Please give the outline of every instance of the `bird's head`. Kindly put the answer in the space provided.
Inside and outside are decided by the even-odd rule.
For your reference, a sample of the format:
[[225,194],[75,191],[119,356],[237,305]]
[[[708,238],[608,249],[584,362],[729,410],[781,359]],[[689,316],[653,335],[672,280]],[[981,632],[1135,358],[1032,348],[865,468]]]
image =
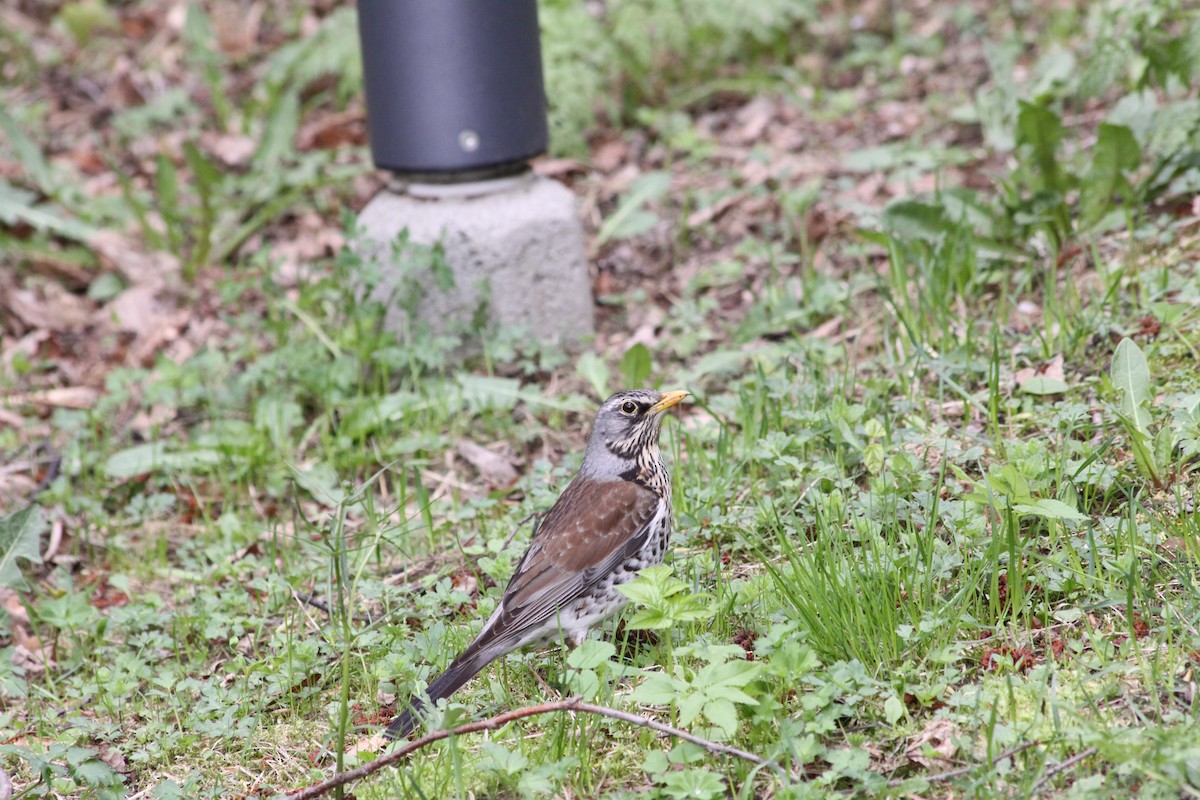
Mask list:
[[688,396],[688,391],[672,391],[664,393],[646,389],[620,391],[607,399],[600,407],[595,418],[584,461],[584,471],[597,478],[615,478],[627,472],[637,462],[639,454],[656,451],[663,414]]

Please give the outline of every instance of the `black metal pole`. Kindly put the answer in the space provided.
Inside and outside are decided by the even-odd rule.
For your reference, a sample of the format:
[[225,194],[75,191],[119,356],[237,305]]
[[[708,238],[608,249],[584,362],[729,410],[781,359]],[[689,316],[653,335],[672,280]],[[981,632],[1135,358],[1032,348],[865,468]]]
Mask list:
[[436,181],[474,180],[521,171],[529,159],[545,151],[548,138],[536,0],[357,0],[372,158],[379,168]]

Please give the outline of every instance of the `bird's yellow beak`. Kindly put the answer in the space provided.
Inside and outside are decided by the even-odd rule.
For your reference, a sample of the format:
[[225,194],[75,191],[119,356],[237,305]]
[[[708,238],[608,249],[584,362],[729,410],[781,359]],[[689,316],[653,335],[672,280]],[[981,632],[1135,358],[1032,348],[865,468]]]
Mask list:
[[657,414],[677,405],[690,394],[688,391],[678,390],[665,392],[661,400],[648,410],[652,413]]

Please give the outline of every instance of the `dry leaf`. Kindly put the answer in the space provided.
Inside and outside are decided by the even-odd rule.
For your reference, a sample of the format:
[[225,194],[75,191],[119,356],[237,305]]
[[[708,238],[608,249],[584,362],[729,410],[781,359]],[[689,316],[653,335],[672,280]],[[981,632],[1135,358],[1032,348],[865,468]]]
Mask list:
[[22,429],[25,425],[25,419],[19,415],[0,407],[0,426],[6,426],[15,429]]
[[14,638],[17,642],[13,649],[12,664],[16,667],[22,668],[28,674],[41,674],[46,670],[47,666],[54,667],[55,663],[45,651],[37,637],[31,636],[23,639],[34,647],[22,642],[23,636],[19,628],[13,628]]
[[47,283],[37,291],[24,289],[7,292],[0,305],[5,307],[29,328],[59,331],[79,332],[86,328],[92,317],[92,303],[86,299],[69,293],[59,283]]
[[540,158],[532,161],[532,167],[535,174],[546,177],[561,178],[573,174],[586,174],[589,170],[583,163],[577,160],[568,158]]
[[352,108],[343,112],[327,114],[301,127],[296,136],[296,147],[301,153],[316,149],[326,150],[348,145],[363,145],[367,143],[367,136],[365,111],[361,108]]
[[758,96],[739,109],[735,116],[737,127],[733,140],[741,144],[752,145],[761,140],[768,126],[776,116],[777,106],[775,99],[765,96]]
[[0,364],[11,365],[13,358],[19,354],[27,358],[33,358],[41,345],[51,338],[51,332],[46,330],[38,329],[32,331],[6,347],[0,355]]
[[250,136],[239,134],[220,134],[206,130],[200,137],[201,144],[210,154],[227,166],[232,167],[240,167],[248,164],[257,147],[255,140]]
[[613,172],[602,181],[603,192],[607,197],[614,198],[625,194],[642,173],[637,164],[629,163]]
[[0,589],[0,607],[8,614],[13,625],[28,626],[30,622],[25,606],[17,592],[10,588],[4,587]]
[[1050,362],[1046,364],[1039,370],[1038,374],[1043,375],[1061,380],[1065,380],[1064,365],[1064,356],[1060,353],[1053,358]]
[[131,287],[122,292],[109,302],[101,312],[115,323],[120,329],[132,332],[139,336],[144,336],[157,327],[161,311],[156,297],[157,289],[151,286],[143,285]]
[[340,226],[330,223],[311,211],[299,216],[288,235],[273,244],[272,253],[280,261],[272,276],[279,285],[286,287],[296,286],[308,280],[310,270],[302,269],[303,265],[334,256],[345,246],[345,236]]
[[812,338],[824,339],[830,337],[838,331],[844,321],[843,317],[839,315],[833,317],[810,331],[808,335]]
[[122,774],[128,774],[130,771],[126,760],[123,754],[118,750],[112,747],[105,745],[101,745],[99,749],[99,759],[115,771]]
[[509,486],[517,479],[518,474],[511,459],[468,440],[464,439],[457,444],[457,452],[476,469],[481,478],[495,486]]
[[1058,354],[1054,359],[1037,367],[1028,367],[1017,370],[1014,374],[1014,387],[1020,389],[1035,378],[1042,379],[1040,382],[1047,384],[1045,388],[1031,389],[1037,394],[1057,393],[1055,391],[1064,391],[1068,388],[1065,380],[1064,359],[1063,354]]
[[931,768],[944,763],[955,753],[956,747],[952,741],[955,733],[954,722],[943,718],[938,718],[930,721],[905,750],[905,755],[911,760],[927,768]]
[[255,49],[261,20],[266,5],[262,3],[254,3],[247,9],[239,0],[215,0],[212,6],[211,18],[217,37],[218,46],[224,53],[234,56],[247,55]]
[[723,198],[713,205],[696,210],[689,215],[687,222],[690,227],[697,227],[715,220],[719,218],[742,203],[747,197],[742,194],[733,194]]
[[382,733],[376,733],[366,737],[362,738],[350,746],[349,752],[354,753],[370,753],[375,754],[392,745],[391,741],[384,738]]
[[453,576],[451,582],[454,589],[461,591],[473,598],[478,597],[478,581],[476,577],[469,573],[462,573]]
[[70,291],[82,291],[90,285],[95,276],[88,270],[83,268],[68,260],[58,257],[54,252],[41,252],[27,258],[26,263],[29,270],[49,277],[60,283]]
[[84,386],[63,387],[39,391],[16,394],[0,397],[0,402],[10,406],[16,406],[24,404],[44,405],[55,407],[79,409],[88,409],[92,407],[100,396],[100,392],[93,388]]
[[177,412],[173,407],[163,404],[153,404],[148,410],[140,411],[136,414],[130,423],[130,428],[144,436],[148,436],[152,432],[174,419]]
[[662,324],[665,316],[662,310],[658,306],[650,305],[642,321],[634,332],[629,336],[624,345],[625,350],[637,344],[642,344],[649,348],[653,351],[658,344],[658,338],[657,331]]
[[622,139],[613,139],[601,145],[594,150],[591,162],[594,169],[603,172],[612,172],[627,161],[629,157],[629,144]]
[[101,231],[91,238],[88,244],[106,267],[120,272],[131,286],[161,287],[178,280],[180,265],[179,259],[170,254],[156,251],[149,252],[142,249],[126,237],[113,231]]
[[168,314],[158,315],[154,320],[155,325],[129,349],[127,361],[134,364],[150,364],[154,356],[166,349],[169,344],[177,339],[182,329],[187,323],[191,315],[188,310],[182,309]]

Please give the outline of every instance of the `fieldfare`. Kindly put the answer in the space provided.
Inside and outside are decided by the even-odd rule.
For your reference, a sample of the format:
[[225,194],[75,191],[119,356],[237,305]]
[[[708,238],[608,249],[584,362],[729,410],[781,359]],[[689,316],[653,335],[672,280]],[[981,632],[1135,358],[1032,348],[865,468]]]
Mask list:
[[[580,470],[545,516],[509,582],[496,609],[472,643],[425,690],[431,704],[448,697],[494,660],[520,647],[565,639],[579,645],[591,629],[620,609],[627,600],[615,587],[633,579],[639,570],[663,561],[673,520],[669,474],[661,458],[658,441],[663,414],[688,395],[686,391],[631,390],[614,394],[599,407]],[[415,696],[388,726],[385,735],[389,739],[403,738],[413,730],[425,702]]]

